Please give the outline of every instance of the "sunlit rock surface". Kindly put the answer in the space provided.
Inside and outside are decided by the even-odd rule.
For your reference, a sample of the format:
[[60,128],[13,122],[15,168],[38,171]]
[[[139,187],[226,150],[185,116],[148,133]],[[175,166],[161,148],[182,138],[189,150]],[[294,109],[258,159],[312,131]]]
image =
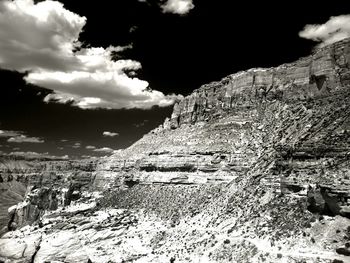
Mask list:
[[[5,200],[10,204],[22,203],[10,208],[9,231],[0,240],[0,260],[9,262],[350,262],[350,47],[350,39],[317,50],[311,55],[295,62],[268,69],[253,69],[231,75],[218,82],[206,84],[175,104],[172,116],[129,148],[101,160],[97,163],[73,162],[61,169],[54,166],[48,169],[51,173],[40,172],[23,185],[12,184]],[[34,220],[26,216],[27,223],[22,223],[23,214],[37,216]],[[28,172],[24,172],[24,178],[28,178]]]
[[33,160],[17,159],[2,155],[0,165],[0,233],[3,234],[9,229],[13,229],[35,222],[45,210],[55,210],[60,205],[68,205],[72,199],[78,198],[79,194],[82,190],[90,187],[95,175],[94,176],[95,165],[93,161],[44,160],[33,159]]

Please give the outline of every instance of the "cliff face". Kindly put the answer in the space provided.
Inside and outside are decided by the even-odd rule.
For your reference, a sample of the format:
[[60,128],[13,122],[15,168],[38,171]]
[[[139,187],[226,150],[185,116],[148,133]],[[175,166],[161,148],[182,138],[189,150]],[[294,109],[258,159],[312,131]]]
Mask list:
[[[349,84],[350,78],[349,70],[350,50],[348,43],[349,39],[316,51],[313,55],[300,59],[296,62],[282,65],[275,68],[263,68],[252,69],[233,74],[223,79],[219,82],[214,82],[203,86],[179,102],[175,104],[173,113],[170,120],[170,128],[176,128],[184,124],[192,123],[192,124],[211,119],[228,112],[232,109],[237,110],[254,107],[264,103],[269,104],[276,101],[282,101],[288,103],[292,103],[298,101],[303,101],[332,95],[338,92],[343,87]],[[168,127],[169,123],[164,125]]]
[[72,193],[78,194],[89,188],[94,178],[95,165],[93,161],[45,160],[32,160],[18,159],[2,156],[0,164],[0,233],[1,235],[9,229],[14,229],[34,222],[43,214],[45,210],[56,210],[59,204],[63,206],[70,203],[71,199],[77,198]]
[[113,156],[100,166],[101,175],[117,177],[127,174],[126,180],[144,183],[204,183],[229,182],[237,176],[244,176],[262,156],[267,154],[274,155],[270,159],[275,162],[277,172],[270,183],[274,183],[276,178],[285,177],[284,169],[293,174],[290,169],[309,169],[308,165],[321,167],[318,162],[324,163],[325,154],[328,159],[345,157],[350,148],[347,134],[349,126],[348,115],[349,105],[347,101],[349,92],[350,74],[350,51],[349,40],[345,40],[316,51],[313,55],[301,59],[293,63],[285,64],[275,68],[248,70],[231,75],[218,82],[202,86],[191,94],[175,104],[171,118],[166,120],[163,125],[145,136],[128,149]]
[[[62,169],[56,164],[31,179],[38,188],[27,193],[24,206],[18,205],[15,210],[10,210],[12,221],[21,225],[20,219],[28,210],[38,217],[32,226],[8,233],[0,239],[0,259],[15,262],[42,262],[47,261],[80,262],[297,262],[349,262],[350,251],[350,38],[315,51],[311,56],[274,68],[249,70],[231,75],[218,82],[206,84],[175,104],[172,117],[130,147],[94,164],[66,162]],[[101,196],[97,197],[90,193],[99,189]]]

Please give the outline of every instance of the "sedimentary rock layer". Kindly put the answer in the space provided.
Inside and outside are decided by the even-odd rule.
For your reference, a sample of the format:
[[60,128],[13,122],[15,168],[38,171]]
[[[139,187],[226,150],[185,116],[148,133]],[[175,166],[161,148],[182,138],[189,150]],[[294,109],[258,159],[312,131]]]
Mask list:
[[[113,156],[99,166],[100,174],[95,182],[103,184],[103,178],[123,178],[127,181],[143,183],[215,183],[228,182],[239,176],[243,176],[260,157],[270,152],[274,153],[271,161],[277,161],[279,166],[284,166],[285,160],[289,160],[291,155],[305,161],[301,166],[311,164],[312,158],[321,163],[322,153],[328,152],[328,158],[339,158],[349,152],[348,135],[348,98],[350,78],[350,40],[348,39],[315,51],[311,56],[302,58],[295,62],[281,65],[275,68],[257,68],[233,74],[219,81],[204,85],[180,101],[176,102],[171,118],[166,120],[163,125],[149,133],[129,148]],[[280,174],[273,177],[279,178]],[[273,179],[271,184],[277,181]]]
[[[16,228],[34,222],[46,210],[56,209],[60,205],[65,205],[69,204],[70,200],[76,198],[78,193],[90,187],[94,178],[95,165],[93,161],[79,161],[57,160],[53,161],[41,160],[35,160],[15,159],[11,157],[2,156],[0,166],[0,235],[10,229]],[[19,202],[23,202],[17,206],[16,206]],[[13,208],[9,210],[13,205]]]

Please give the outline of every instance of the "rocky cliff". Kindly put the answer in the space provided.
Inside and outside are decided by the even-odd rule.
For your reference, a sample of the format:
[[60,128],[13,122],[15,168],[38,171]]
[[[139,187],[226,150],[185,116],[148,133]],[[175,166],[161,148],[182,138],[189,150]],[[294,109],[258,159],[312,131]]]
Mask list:
[[321,168],[317,161],[325,162],[325,158],[345,158],[349,149],[348,134],[349,123],[348,118],[348,98],[350,78],[350,54],[349,39],[316,51],[313,55],[301,59],[293,63],[285,64],[275,68],[248,70],[231,75],[220,81],[204,85],[182,100],[175,104],[171,118],[166,120],[163,125],[145,136],[128,149],[112,156],[108,162],[104,162],[100,169],[112,172],[112,177],[120,178],[120,175],[127,174],[126,180],[144,183],[201,183],[230,182],[234,178],[244,176],[262,156],[269,154],[277,169],[274,178],[284,178],[288,181],[302,179],[287,175],[283,170],[288,170],[289,175],[294,173],[290,170],[310,165]]
[[0,159],[0,212],[0,233],[2,234],[11,229],[13,230],[19,227],[35,222],[45,210],[55,210],[60,205],[69,204],[72,199],[77,198],[80,192],[89,188],[94,178],[95,165],[92,160],[82,161],[72,161],[61,159],[53,160],[35,159],[16,158],[12,156],[1,156]]
[[[350,38],[317,50],[308,57],[273,68],[248,70],[231,75],[220,81],[205,85],[175,104],[172,116],[161,125],[130,147],[98,162],[90,176],[76,175],[76,180],[87,182],[77,199],[68,204],[55,205],[54,198],[41,198],[43,211],[33,225],[7,233],[0,241],[0,259],[11,262],[197,262],[350,262],[350,99]],[[37,196],[44,196],[48,191],[44,186],[25,195],[29,203],[36,204]],[[100,190],[100,196],[92,195],[93,190]]]

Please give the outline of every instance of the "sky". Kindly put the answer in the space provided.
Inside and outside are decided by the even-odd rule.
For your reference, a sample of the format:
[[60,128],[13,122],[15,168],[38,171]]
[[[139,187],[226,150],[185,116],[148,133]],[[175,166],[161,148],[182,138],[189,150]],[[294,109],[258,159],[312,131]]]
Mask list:
[[173,103],[206,83],[219,80],[229,74],[254,67],[273,67],[308,55],[316,47],[321,47],[350,36],[350,4],[345,1],[333,1],[327,4],[317,1],[252,1],[160,0],[103,0],[97,1],[75,0],[46,1],[23,0],[0,0],[0,152],[7,154],[17,154],[34,153],[72,158],[86,158],[90,156],[104,156],[129,146],[148,132],[161,124],[166,117],[170,117]]

